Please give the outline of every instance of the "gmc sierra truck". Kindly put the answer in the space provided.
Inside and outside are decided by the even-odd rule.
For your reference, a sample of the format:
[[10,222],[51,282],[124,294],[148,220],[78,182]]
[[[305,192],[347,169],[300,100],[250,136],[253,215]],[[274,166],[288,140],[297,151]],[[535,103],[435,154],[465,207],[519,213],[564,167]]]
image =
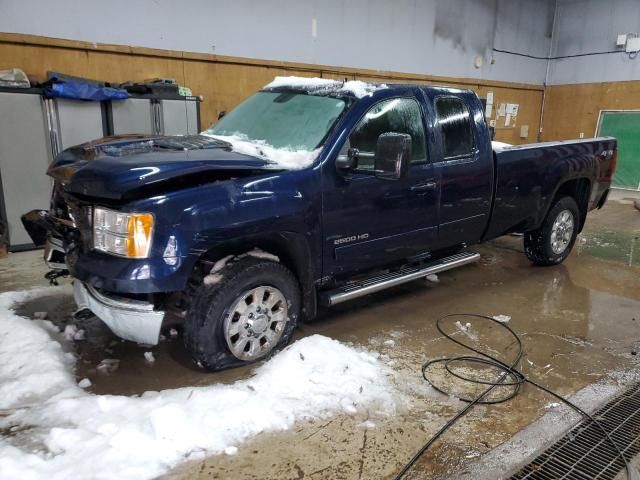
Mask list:
[[330,306],[475,261],[480,257],[468,247],[513,232],[523,233],[525,255],[536,265],[560,264],[569,254],[590,210],[604,206],[616,164],[616,139],[609,138],[543,143],[493,149],[481,102],[472,91],[419,85],[381,85],[288,77],[279,78],[248,99],[200,135],[167,137],[134,135],[104,138],[62,151],[47,171],[55,181],[50,211],[33,211],[22,218],[36,244],[45,244],[45,260],[53,270],[48,277],[71,274],[80,315],[96,315],[122,338],[148,344],[157,344],[163,323],[183,322],[185,344],[197,365],[213,371],[262,359],[289,343],[298,321],[315,317],[318,306]]

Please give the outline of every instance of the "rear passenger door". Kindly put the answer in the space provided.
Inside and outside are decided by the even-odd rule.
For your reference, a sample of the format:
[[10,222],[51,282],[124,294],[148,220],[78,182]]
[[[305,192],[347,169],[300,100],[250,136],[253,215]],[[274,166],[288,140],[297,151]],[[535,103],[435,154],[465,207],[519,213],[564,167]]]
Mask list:
[[491,152],[481,152],[482,142],[486,141],[480,134],[486,130],[481,104],[472,94],[456,95],[437,90],[427,92],[436,115],[435,129],[440,150],[440,154],[434,166],[440,179],[440,204],[438,242],[438,247],[447,247],[464,243],[469,244],[479,241],[486,226],[491,206],[493,175],[493,160]]

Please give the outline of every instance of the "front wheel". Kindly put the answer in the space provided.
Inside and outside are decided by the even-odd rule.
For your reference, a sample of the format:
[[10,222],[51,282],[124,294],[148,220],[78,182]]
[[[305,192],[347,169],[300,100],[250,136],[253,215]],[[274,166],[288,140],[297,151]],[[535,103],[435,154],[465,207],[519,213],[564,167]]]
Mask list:
[[300,311],[300,294],[297,280],[287,268],[277,262],[251,257],[245,257],[229,263],[217,274],[215,282],[205,282],[195,291],[186,319],[184,338],[186,346],[197,364],[208,370],[219,370],[257,361],[284,347],[292,337]]
[[570,253],[578,233],[579,210],[574,198],[566,196],[559,199],[550,210],[541,227],[537,230],[524,233],[524,247],[526,256],[536,265],[546,266],[558,264],[565,260]]

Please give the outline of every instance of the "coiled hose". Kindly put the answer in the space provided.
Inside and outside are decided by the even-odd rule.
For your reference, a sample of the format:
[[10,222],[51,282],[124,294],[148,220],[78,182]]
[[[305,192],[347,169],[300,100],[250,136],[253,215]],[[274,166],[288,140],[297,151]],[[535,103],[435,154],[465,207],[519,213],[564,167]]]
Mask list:
[[[525,382],[552,396],[595,424],[602,432],[624,463],[628,480],[640,480],[640,476],[635,468],[630,465],[621,450],[601,424],[588,413],[567,399],[525,376],[517,367],[523,356],[523,343],[519,336],[505,323],[488,316],[476,314],[461,313],[445,315],[436,321],[436,328],[444,337],[472,353],[472,355],[457,356],[430,360],[423,364],[422,369],[423,378],[437,391],[447,395],[453,395],[429,378],[428,371],[433,365],[442,364],[447,373],[461,381],[476,385],[484,385],[488,386],[480,394],[472,398],[459,395],[454,395],[460,400],[468,404],[453,417],[423,445],[396,476],[396,480],[402,479],[424,453],[450,428],[478,404],[498,404],[506,402],[516,396]],[[489,354],[467,344],[444,331],[442,324],[445,320],[454,318],[471,319],[494,323],[507,331],[513,339],[517,348],[515,356],[508,364]],[[497,379],[492,381],[469,377],[455,371],[454,364],[464,364],[489,368],[499,372]],[[489,398],[490,393],[495,389],[505,387],[510,391],[500,396]]]

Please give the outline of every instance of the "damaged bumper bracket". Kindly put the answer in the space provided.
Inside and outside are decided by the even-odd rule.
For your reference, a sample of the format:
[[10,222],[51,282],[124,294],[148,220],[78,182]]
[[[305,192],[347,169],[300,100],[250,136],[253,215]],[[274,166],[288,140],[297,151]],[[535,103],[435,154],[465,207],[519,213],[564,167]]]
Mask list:
[[102,294],[89,285],[77,280],[74,283],[74,298],[79,310],[88,309],[107,325],[116,335],[122,338],[144,344],[154,345],[158,343],[160,331],[165,312],[153,310],[153,305],[149,303],[125,298],[112,298]]

